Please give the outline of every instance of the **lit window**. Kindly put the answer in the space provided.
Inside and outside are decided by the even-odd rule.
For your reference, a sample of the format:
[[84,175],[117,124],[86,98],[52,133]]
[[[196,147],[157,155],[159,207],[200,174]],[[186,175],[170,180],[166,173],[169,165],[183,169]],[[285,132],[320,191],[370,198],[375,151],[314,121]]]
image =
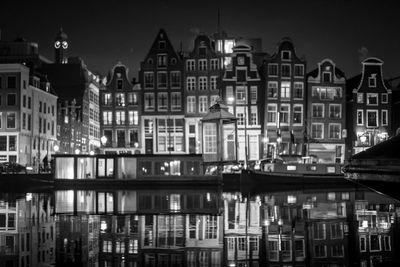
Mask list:
[[300,125],[302,124],[303,110],[303,106],[301,105],[294,105],[293,110],[293,124],[300,124]]
[[376,93],[367,93],[367,105],[378,105],[378,94]]
[[334,119],[341,119],[341,105],[339,104],[330,104],[329,107],[329,118]]
[[187,112],[190,113],[195,113],[196,109],[195,111],[196,104],[196,100],[195,96],[188,96],[187,99]]
[[364,97],[363,93],[357,93],[357,103],[364,103]]
[[363,110],[357,110],[357,125],[363,125],[364,123],[364,114]]
[[208,106],[207,105],[207,96],[200,96],[199,99],[199,112],[202,113],[206,113],[207,111]]
[[287,100],[290,99],[290,82],[281,82],[281,99]]
[[276,82],[268,82],[267,94],[268,98],[277,98],[278,92],[278,83]]
[[277,105],[275,104],[268,104],[267,109],[267,123],[270,124],[270,123],[275,124],[276,122],[277,109]]
[[285,123],[285,124],[289,123],[290,111],[290,107],[291,106],[282,104],[280,108],[280,123]]
[[157,55],[157,66],[160,67],[166,67],[167,61],[167,55],[163,55],[165,54],[161,55]]
[[210,89],[212,90],[216,90],[217,88],[217,76],[211,76],[210,79]]
[[195,69],[195,60],[187,60],[186,63],[186,70],[189,71],[194,71]]
[[205,59],[199,59],[198,62],[198,70],[207,70],[207,60]]

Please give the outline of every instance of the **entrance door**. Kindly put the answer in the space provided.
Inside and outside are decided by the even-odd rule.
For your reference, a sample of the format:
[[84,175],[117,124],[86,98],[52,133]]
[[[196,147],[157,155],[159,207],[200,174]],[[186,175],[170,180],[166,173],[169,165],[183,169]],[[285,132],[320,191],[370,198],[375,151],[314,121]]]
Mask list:
[[196,138],[194,137],[189,137],[189,153],[192,154],[196,153]]
[[153,154],[153,139],[145,139],[145,153],[148,154]]

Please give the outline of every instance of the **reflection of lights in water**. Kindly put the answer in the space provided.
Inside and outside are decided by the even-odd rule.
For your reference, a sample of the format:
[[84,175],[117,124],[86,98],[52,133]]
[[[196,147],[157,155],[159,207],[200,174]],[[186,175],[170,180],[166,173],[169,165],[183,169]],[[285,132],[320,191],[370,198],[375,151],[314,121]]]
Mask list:
[[107,228],[107,223],[105,221],[101,221],[101,223],[100,227],[101,231],[105,231]]
[[32,193],[27,193],[26,196],[26,201],[31,201],[32,199]]
[[169,163],[168,162],[164,162],[164,166],[167,167],[169,166]]
[[83,164],[84,163],[84,159],[80,159],[80,163]]

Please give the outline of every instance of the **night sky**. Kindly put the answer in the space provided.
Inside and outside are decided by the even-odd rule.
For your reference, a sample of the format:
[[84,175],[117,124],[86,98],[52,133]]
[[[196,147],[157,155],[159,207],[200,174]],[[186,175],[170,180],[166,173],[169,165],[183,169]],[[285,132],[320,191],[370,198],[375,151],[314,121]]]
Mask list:
[[194,37],[200,32],[210,34],[217,31],[217,17],[219,7],[221,16],[221,28],[231,36],[249,38],[262,38],[264,51],[270,54],[274,53],[278,42],[283,37],[290,37],[294,42],[298,56],[305,55],[308,62],[307,72],[314,69],[317,62],[330,57],[345,74],[349,78],[361,72],[360,57],[367,55],[381,58],[384,62],[384,72],[385,78],[400,76],[400,36],[399,32],[400,10],[396,1],[365,0],[361,1],[342,0],[278,1],[262,0],[258,1],[210,0],[197,1],[147,0],[145,1],[106,1],[79,1],[7,1],[1,4],[0,24],[2,40],[13,40],[17,37],[22,37],[39,44],[39,52],[53,61],[53,41],[60,27],[69,35],[69,56],[81,56],[91,71],[106,74],[119,60],[130,69],[130,78],[136,77],[140,62],[144,59],[159,29],[164,28],[177,51],[182,41],[184,51],[191,49]]

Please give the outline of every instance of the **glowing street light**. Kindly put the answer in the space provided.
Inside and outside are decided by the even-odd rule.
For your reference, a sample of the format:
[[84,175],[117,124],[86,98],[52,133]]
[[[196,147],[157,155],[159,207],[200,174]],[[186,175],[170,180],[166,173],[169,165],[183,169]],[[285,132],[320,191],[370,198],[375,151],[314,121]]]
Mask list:
[[57,153],[59,151],[59,147],[56,143],[56,145],[54,145],[53,149],[55,150],[53,151]]
[[105,146],[108,140],[109,139],[105,136],[102,136],[100,139],[101,142],[103,146]]

